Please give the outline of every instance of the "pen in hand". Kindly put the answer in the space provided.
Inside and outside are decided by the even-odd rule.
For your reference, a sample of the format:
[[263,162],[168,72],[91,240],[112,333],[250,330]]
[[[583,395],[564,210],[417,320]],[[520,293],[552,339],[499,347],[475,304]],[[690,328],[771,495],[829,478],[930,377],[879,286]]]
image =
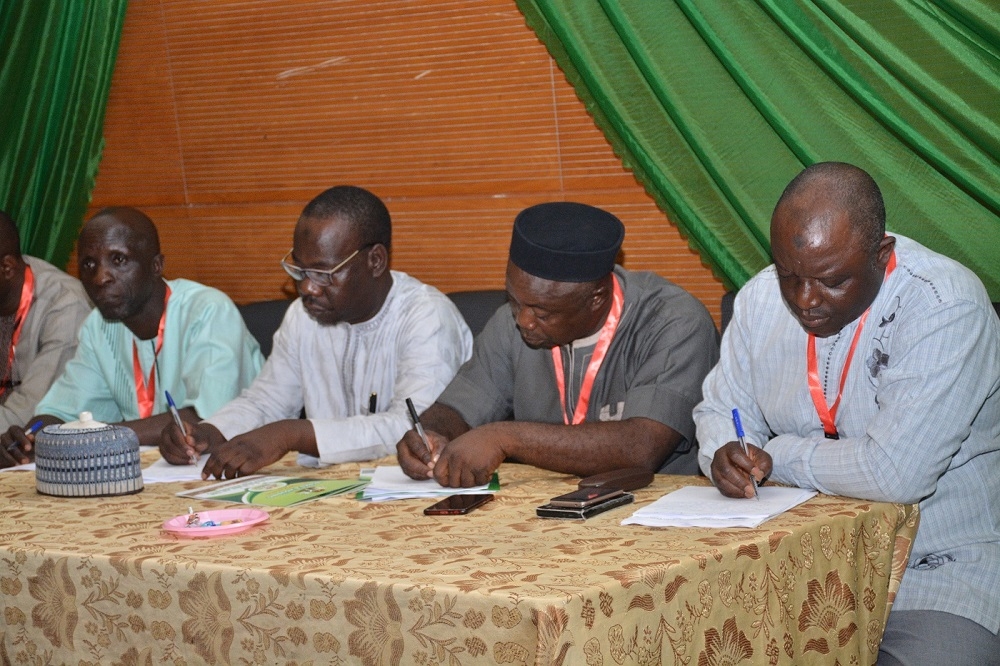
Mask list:
[[[175,422],[180,429],[182,436],[186,437],[186,430],[175,404],[169,391],[165,391],[165,394],[169,410]],[[198,464],[198,454],[192,450],[190,458],[190,464]]]
[[[44,426],[41,420],[37,420],[29,426],[25,431],[25,435],[28,436],[34,435],[36,433]],[[18,446],[17,442],[13,442],[6,447],[8,452],[12,453]]]
[[416,431],[418,435],[424,444],[429,454],[433,455],[433,451],[425,432],[420,422],[415,408],[410,398],[406,398],[405,402],[407,406]]
[[[745,436],[738,409],[734,408],[732,411],[732,416],[735,429],[738,440],[745,455],[749,456],[748,448],[745,440]],[[759,500],[758,483],[752,472],[750,475],[750,479],[753,485],[755,499]]]

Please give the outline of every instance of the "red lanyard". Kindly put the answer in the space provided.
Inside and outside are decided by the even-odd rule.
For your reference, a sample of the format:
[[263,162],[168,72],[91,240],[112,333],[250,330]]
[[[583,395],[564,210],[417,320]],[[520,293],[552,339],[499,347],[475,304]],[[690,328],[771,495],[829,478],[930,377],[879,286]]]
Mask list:
[[[839,433],[836,427],[835,422],[837,412],[851,364],[864,325],[870,311],[870,306],[860,318],[847,355],[841,377],[836,399],[832,407],[828,408],[824,392],[819,377],[815,337],[812,333],[808,335],[807,354],[808,383],[813,403],[824,429],[825,436],[830,439],[839,439]],[[884,280],[886,280],[896,267],[896,258],[894,250],[887,265]]]
[[139,359],[137,345],[133,339],[133,366],[136,388],[139,414],[140,418],[147,418],[152,415],[155,397],[155,383],[156,361],[163,344],[164,333],[167,304],[171,294],[170,285],[166,285],[163,311],[159,322],[156,342],[154,346],[154,358],[150,370],[148,383],[144,378]]
[[[583,423],[588,409],[594,381],[614,337],[623,308],[623,294],[616,275],[613,284],[612,306],[605,323],[602,328],[591,359],[586,370],[581,387],[579,396],[572,420],[573,425]],[[556,382],[559,394],[565,424],[569,425],[568,410],[566,403],[566,395],[565,382],[561,352],[559,347],[553,347],[551,351],[554,365]]]
[[7,368],[3,383],[0,387],[0,398],[13,387],[13,372],[15,357],[16,347],[33,300],[34,278],[31,267],[25,263],[25,270],[20,299],[16,314],[15,328],[12,334],[8,358]]

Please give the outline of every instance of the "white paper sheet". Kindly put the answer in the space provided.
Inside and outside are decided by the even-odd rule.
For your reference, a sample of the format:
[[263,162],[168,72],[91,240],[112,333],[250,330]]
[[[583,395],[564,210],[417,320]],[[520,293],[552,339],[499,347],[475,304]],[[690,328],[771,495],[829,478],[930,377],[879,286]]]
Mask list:
[[6,468],[0,469],[0,472],[21,471],[35,471],[35,463],[31,462],[23,465],[14,466]]
[[416,480],[409,477],[397,466],[377,466],[371,476],[371,482],[364,489],[362,498],[371,501],[384,501],[401,499],[442,497],[457,494],[487,493],[495,492],[489,488],[489,484],[467,488],[450,488],[442,486],[433,479],[423,480]]
[[740,527],[755,527],[816,495],[816,491],[765,485],[759,489],[759,500],[725,497],[715,487],[689,486],[669,493],[654,502],[639,509],[623,521],[622,525],[633,524],[660,527],[710,527],[717,528]]
[[142,474],[144,484],[201,480],[203,468],[210,455],[201,455],[197,464],[181,465],[173,465],[161,458],[156,461],[143,470]]

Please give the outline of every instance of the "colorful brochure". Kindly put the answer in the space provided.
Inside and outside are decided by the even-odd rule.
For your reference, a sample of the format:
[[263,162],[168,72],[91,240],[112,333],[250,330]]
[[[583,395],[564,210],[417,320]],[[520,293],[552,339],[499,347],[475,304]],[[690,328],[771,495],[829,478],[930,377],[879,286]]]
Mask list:
[[320,498],[354,491],[365,485],[367,481],[362,479],[352,480],[272,476],[266,475],[253,475],[225,481],[208,486],[177,493],[178,496],[204,500],[216,500],[260,506],[279,507],[287,507]]

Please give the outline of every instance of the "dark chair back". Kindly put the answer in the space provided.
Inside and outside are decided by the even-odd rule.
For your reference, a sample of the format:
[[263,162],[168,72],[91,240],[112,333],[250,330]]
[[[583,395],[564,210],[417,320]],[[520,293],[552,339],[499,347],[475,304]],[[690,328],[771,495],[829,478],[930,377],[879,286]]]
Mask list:
[[280,324],[288,307],[292,301],[285,299],[253,302],[237,306],[248,329],[258,342],[263,355],[266,359],[271,354],[273,336]]
[[733,306],[736,292],[728,291],[723,294],[721,301],[721,317],[720,321],[721,327],[720,333],[724,333],[726,328],[731,320],[733,313]]
[[462,315],[474,336],[482,330],[486,323],[499,307],[506,304],[506,291],[499,289],[494,290],[478,290],[453,292],[446,294],[455,304]]

